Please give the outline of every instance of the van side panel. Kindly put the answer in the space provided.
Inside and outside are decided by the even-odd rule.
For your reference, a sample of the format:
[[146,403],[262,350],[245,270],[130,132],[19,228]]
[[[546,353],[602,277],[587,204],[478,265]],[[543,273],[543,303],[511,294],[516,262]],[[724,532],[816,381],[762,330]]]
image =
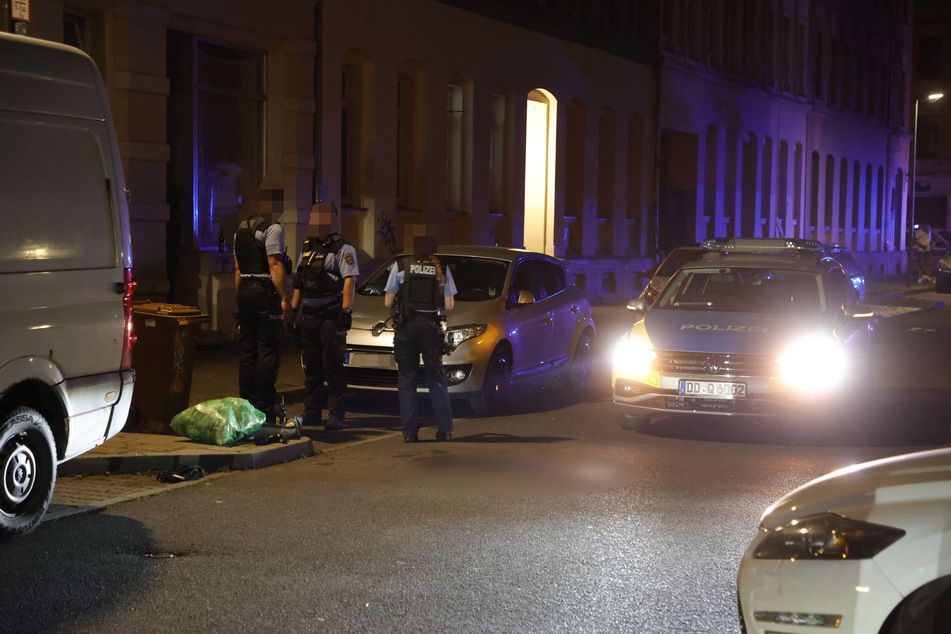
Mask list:
[[33,399],[46,416],[56,439],[56,454],[60,462],[91,449],[122,430],[130,408],[134,376],[132,370],[121,371],[128,318],[123,302],[127,272],[131,270],[129,219],[121,162],[106,92],[93,60],[80,51],[61,44],[0,33],[0,294],[0,390],[4,411],[23,405],[22,400]]
[[106,169],[104,147],[109,148],[105,124],[61,117],[35,116],[29,119],[23,114],[0,111],[0,191],[4,230],[0,232],[0,270],[5,273],[100,268],[114,268],[119,265],[115,225],[110,197],[111,179]]

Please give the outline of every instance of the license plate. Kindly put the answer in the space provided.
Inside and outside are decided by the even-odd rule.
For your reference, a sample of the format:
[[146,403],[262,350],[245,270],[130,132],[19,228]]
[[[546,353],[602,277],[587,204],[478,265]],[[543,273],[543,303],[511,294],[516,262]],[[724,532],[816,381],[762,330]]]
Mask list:
[[346,351],[344,357],[344,362],[343,360],[344,365],[349,365],[350,363],[350,355],[351,355],[350,351]]
[[718,398],[727,399],[742,398],[746,396],[746,391],[747,385],[742,383],[711,381],[679,380],[679,394],[686,396],[695,396],[709,398]]

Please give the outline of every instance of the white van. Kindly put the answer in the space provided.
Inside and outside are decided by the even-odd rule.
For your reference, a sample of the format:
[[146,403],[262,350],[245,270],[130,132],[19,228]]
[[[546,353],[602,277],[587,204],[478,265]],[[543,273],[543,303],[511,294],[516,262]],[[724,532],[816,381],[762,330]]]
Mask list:
[[0,34],[0,316],[0,538],[26,533],[38,524],[50,503],[58,464],[101,444],[124,428],[132,398],[134,375],[131,366],[133,286],[127,201],[117,143],[105,89],[93,60],[75,48],[30,38]]

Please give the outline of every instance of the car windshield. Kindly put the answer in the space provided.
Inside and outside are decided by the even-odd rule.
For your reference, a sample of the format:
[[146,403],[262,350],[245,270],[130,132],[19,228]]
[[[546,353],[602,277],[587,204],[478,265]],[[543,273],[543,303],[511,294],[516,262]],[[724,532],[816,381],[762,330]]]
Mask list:
[[[439,255],[440,260],[449,267],[457,289],[456,301],[471,302],[498,299],[502,294],[509,265],[507,261],[488,258],[460,255]],[[395,257],[374,272],[365,282],[358,287],[357,293],[370,296],[383,295],[385,286],[390,270],[396,263]]]
[[657,303],[657,308],[735,312],[801,313],[813,313],[822,311],[821,275],[804,271],[789,271],[760,268],[729,268],[710,268],[682,270],[671,282]]

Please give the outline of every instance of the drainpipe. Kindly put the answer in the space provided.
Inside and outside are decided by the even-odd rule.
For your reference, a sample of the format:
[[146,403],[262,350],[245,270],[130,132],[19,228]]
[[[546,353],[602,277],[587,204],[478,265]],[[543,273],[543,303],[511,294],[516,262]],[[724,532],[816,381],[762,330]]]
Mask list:
[[322,191],[322,64],[323,60],[322,15],[323,1],[316,0],[314,10],[314,40],[315,44],[314,77],[314,91],[315,109],[313,125],[313,131],[312,148],[314,156],[313,191],[313,203],[315,204],[323,199],[325,192]]
[[654,75],[655,84],[654,95],[654,110],[653,114],[654,130],[654,140],[652,170],[652,194],[650,224],[648,228],[648,242],[651,257],[656,259],[660,251],[659,243],[660,199],[661,124],[660,119],[662,96],[661,98],[663,58],[661,57],[658,62]]

